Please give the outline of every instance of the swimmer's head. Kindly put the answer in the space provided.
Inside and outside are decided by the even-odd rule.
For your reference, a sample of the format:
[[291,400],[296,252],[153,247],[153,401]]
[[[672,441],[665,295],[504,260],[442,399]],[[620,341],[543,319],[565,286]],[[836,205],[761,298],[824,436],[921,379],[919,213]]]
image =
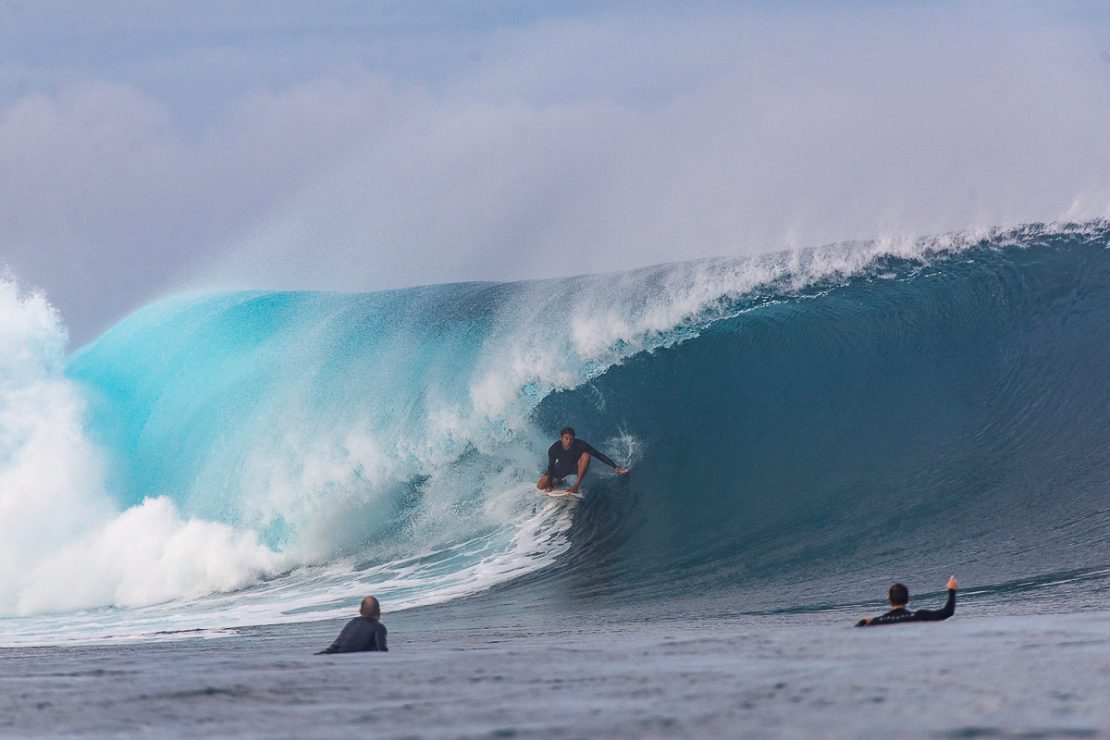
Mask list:
[[890,604],[894,607],[898,607],[905,606],[909,600],[908,588],[903,583],[894,583],[889,590],[889,596]]
[[379,618],[381,613],[379,601],[373,596],[367,596],[362,601],[360,607],[360,615],[367,618],[375,619]]

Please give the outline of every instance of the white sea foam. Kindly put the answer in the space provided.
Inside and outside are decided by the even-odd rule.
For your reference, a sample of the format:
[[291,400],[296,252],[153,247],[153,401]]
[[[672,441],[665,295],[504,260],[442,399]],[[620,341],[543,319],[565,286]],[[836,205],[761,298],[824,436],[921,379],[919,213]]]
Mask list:
[[[223,629],[260,624],[272,624],[350,616],[352,606],[368,593],[375,593],[392,611],[441,602],[480,591],[505,581],[548,567],[571,546],[567,533],[573,521],[574,503],[548,500],[531,508],[521,519],[519,515],[520,488],[514,484],[504,490],[492,490],[484,506],[492,516],[513,518],[516,526],[507,529],[507,541],[483,536],[434,551],[429,549],[367,567],[348,557],[319,566],[307,566],[232,594],[217,594],[172,605],[139,606],[125,612],[93,610],[69,614],[63,624],[52,619],[49,633],[43,633],[43,625],[34,618],[6,620],[2,645],[144,641],[167,631],[190,630],[177,636],[191,637],[196,629]],[[121,546],[105,539],[100,543],[109,550],[115,548],[106,565],[119,567],[114,560]],[[164,502],[153,506],[164,510]]]
[[236,588],[280,567],[280,557],[260,545],[254,533],[237,531],[227,525],[182,518],[168,499],[154,499],[126,511],[118,511],[105,486],[105,464],[101,454],[82,429],[85,407],[79,388],[62,374],[66,333],[56,313],[40,293],[22,293],[13,279],[6,277],[0,280],[0,616],[62,611],[112,604],[135,606]]

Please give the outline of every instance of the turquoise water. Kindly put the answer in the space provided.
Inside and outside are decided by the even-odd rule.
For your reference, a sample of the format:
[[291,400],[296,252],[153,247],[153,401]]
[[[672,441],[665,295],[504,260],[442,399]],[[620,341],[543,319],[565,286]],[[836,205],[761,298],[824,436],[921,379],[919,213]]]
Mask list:
[[[247,292],[178,296],[144,308],[64,359],[49,340],[60,328],[16,313],[35,365],[2,375],[32,411],[37,402],[55,410],[0,434],[10,481],[43,480],[47,468],[63,478],[33,497],[41,506],[77,514],[16,564],[25,577],[0,592],[0,611],[15,641],[37,639],[40,614],[72,613],[72,637],[328,618],[347,612],[352,599],[370,589],[396,608],[447,601],[495,588],[513,605],[544,605],[555,597],[634,608],[659,590],[721,600],[742,592],[751,610],[818,608],[871,598],[896,577],[939,586],[952,570],[1004,603],[1056,582],[1089,584],[1060,594],[1081,609],[1106,583],[1110,457],[1110,227],[1099,222],[947,237],[904,244],[852,244],[754,259],[680,263],[621,274],[505,284],[455,284],[369,294]],[[533,488],[548,446],[565,423],[634,472],[619,478],[595,464],[581,505],[539,499]],[[61,431],[65,442],[36,458],[29,440]]]

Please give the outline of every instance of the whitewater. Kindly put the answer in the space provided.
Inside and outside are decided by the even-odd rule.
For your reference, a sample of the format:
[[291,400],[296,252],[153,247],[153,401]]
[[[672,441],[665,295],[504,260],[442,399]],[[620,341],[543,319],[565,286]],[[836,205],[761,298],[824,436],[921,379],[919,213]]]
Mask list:
[[[610,644],[619,635],[638,634],[632,652],[669,642],[671,618],[688,625],[690,670],[712,685],[721,648],[753,665],[764,660],[756,635],[787,664],[793,639],[816,650],[804,674],[841,653],[827,633],[879,608],[889,582],[904,579],[923,600],[940,598],[950,572],[964,583],[957,615],[1004,621],[954,632],[961,655],[974,645],[1017,671],[1014,644],[1054,639],[1042,615],[1060,612],[1095,645],[1078,657],[1046,652],[1046,670],[1060,681],[1067,662],[1099,662],[1107,655],[1107,632],[1074,616],[1088,609],[1102,616],[1110,583],[1110,389],[1110,223],[1095,221],[845,244],[746,258],[713,259],[554,280],[438,285],[364,294],[258,291],[179,294],[142,308],[84,347],[68,350],[64,317],[10,274],[0,278],[0,638],[22,679],[33,679],[32,657],[99,665],[107,645],[140,645],[152,661],[187,656],[183,682],[212,672],[190,643],[266,644],[276,633],[299,650],[323,640],[364,594],[374,593],[410,635],[421,635],[441,667],[454,665],[438,635],[460,613],[495,643],[527,636],[529,660],[519,665],[513,651],[486,656],[509,675],[540,682],[530,666],[555,659],[568,608],[595,626],[571,629],[572,637],[637,676],[631,656]],[[565,424],[634,472],[620,478],[595,464],[582,503],[550,502],[533,489],[548,446]],[[831,693],[829,682],[856,681],[855,665],[817,682],[817,692],[849,729],[858,697]],[[1037,713],[1000,731],[1107,729],[1075,699],[1078,724],[1055,724]],[[686,734],[714,734],[728,726],[722,698],[706,687],[705,722],[687,716]],[[579,718],[563,728],[553,717],[530,731],[615,732],[621,725]],[[789,691],[749,707],[773,736]],[[417,698],[435,694],[431,661],[412,675]],[[602,708],[617,713],[642,711],[613,690]],[[460,715],[447,713],[424,728],[440,734]],[[644,670],[661,680],[678,669],[651,661]],[[591,676],[600,668],[583,654],[569,664]],[[643,622],[662,592],[675,605]],[[921,732],[952,729],[934,716]],[[273,648],[312,675],[320,669]],[[645,734],[667,734],[666,722],[642,727]],[[595,676],[602,695],[616,678]]]

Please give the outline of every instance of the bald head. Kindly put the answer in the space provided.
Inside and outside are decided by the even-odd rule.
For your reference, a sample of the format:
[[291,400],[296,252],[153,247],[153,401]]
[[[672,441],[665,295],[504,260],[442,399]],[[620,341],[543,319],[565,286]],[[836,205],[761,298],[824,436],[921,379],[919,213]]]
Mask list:
[[380,602],[373,596],[367,596],[362,601],[360,607],[360,612],[361,616],[369,618],[376,619],[380,617]]

